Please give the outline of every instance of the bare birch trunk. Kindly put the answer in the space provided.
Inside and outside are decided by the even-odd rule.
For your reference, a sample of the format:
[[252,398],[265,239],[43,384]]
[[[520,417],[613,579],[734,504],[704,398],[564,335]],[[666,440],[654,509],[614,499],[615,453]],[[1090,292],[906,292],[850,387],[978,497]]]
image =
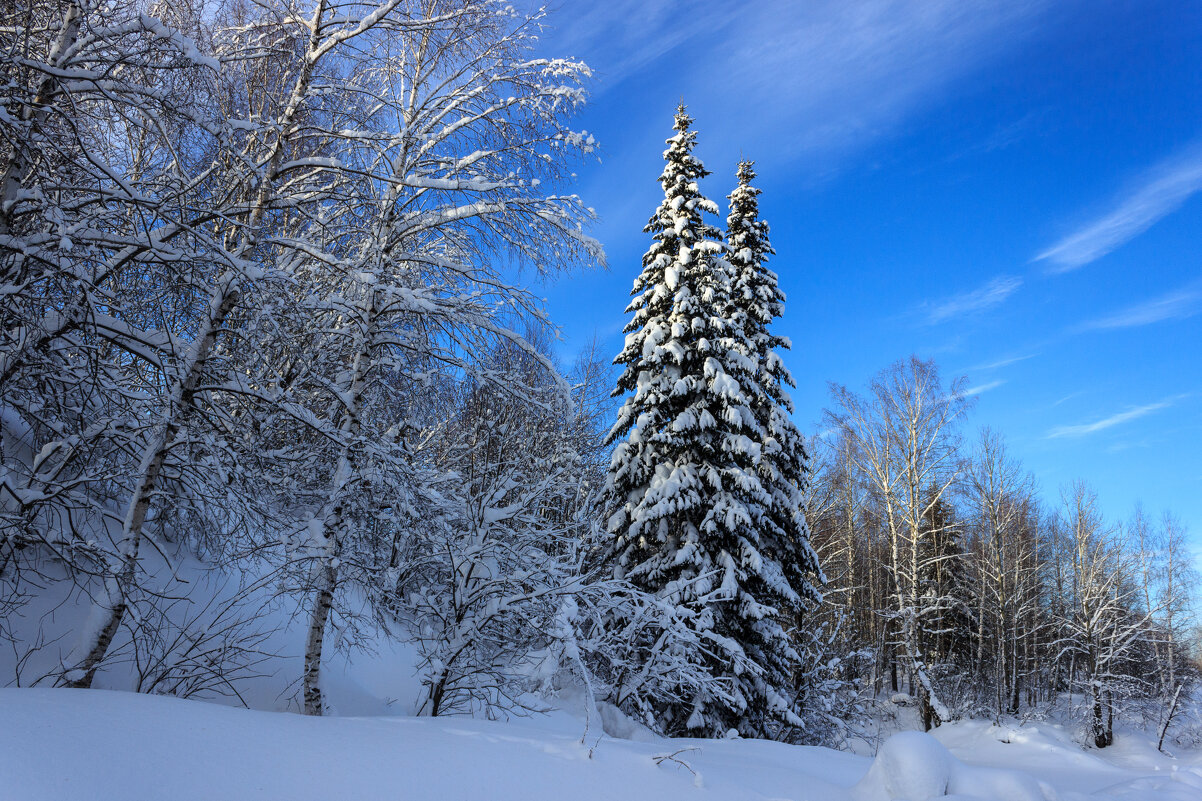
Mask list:
[[306,644],[303,683],[305,714],[312,715],[322,715],[324,707],[320,686],[320,672],[325,630],[333,603],[334,592],[337,580],[337,572],[330,558],[321,567],[320,582],[314,602]]
[[345,440],[335,473],[319,537],[323,549],[320,579],[312,609],[306,647],[303,677],[304,712],[309,715],[322,715],[324,706],[320,683],[324,636],[338,579],[337,564],[341,554],[341,538],[345,517],[344,491],[353,478],[356,467],[352,441],[360,433],[360,414],[370,366],[373,334],[378,312],[376,291],[370,291],[364,305],[364,327],[354,361],[341,430]]
[[129,500],[113,575],[107,579],[105,588],[108,617],[97,633],[85,656],[67,675],[74,675],[65,682],[68,687],[90,688],[96,672],[107,653],[127,610],[129,590],[135,578],[144,524],[163,465],[184,421],[193,407],[195,390],[218,333],[237,300],[237,294],[233,287],[233,276],[227,275],[220,283],[211,300],[209,316],[203,331],[193,343],[185,359],[182,372],[156,436],[143,452],[140,475],[134,491]]

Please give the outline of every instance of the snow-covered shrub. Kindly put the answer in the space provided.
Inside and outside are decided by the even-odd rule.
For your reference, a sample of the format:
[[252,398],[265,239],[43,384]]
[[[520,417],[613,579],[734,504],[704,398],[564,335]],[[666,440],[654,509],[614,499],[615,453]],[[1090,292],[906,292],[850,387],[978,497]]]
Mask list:
[[525,486],[520,475],[501,476],[487,486],[475,485],[478,495],[464,500],[462,515],[449,516],[443,524],[424,529],[423,554],[413,569],[398,604],[398,613],[418,649],[425,693],[417,712],[428,715],[487,713],[523,708],[530,702],[522,697],[536,687],[540,674],[554,666],[555,620],[564,597],[571,594],[571,562],[553,549],[564,531],[544,519],[541,512],[557,500],[551,488],[564,474],[557,470]]
[[836,611],[833,625],[818,623],[812,627],[797,627],[792,634],[800,659],[793,678],[801,724],[782,733],[781,739],[800,744],[845,747],[853,740],[863,739],[867,734],[869,713],[860,677],[873,658],[871,648],[842,653],[839,632],[842,616]]
[[464,384],[438,439],[436,461],[444,472],[440,517],[413,528],[417,536],[410,552],[413,561],[394,607],[417,645],[426,692],[417,711],[430,715],[516,710],[538,703],[525,696],[558,668],[565,630],[561,612],[581,583],[576,568],[592,502],[576,440],[578,412],[562,382],[541,357],[514,343],[500,344],[479,367],[508,383],[484,379]]
[[584,657],[595,694],[654,731],[664,732],[663,709],[684,699],[696,699],[694,709],[704,709],[707,704],[739,704],[738,688],[730,678],[715,674],[708,666],[719,657],[731,659],[729,670],[752,679],[759,668],[743,655],[737,644],[714,632],[711,611],[702,603],[681,604],[647,592],[622,579],[607,579],[586,584],[576,595],[575,636],[574,648]]

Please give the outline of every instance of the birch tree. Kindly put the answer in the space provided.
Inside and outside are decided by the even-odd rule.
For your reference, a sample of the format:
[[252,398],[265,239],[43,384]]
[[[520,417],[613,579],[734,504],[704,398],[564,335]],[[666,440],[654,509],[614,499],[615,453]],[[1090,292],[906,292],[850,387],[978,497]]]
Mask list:
[[318,4],[311,25],[312,75],[320,77],[321,156],[286,161],[278,167],[291,187],[315,183],[330,196],[290,239],[280,241],[277,262],[297,282],[300,329],[289,333],[324,354],[323,365],[295,362],[285,384],[320,432],[311,484],[301,493],[311,502],[300,547],[312,585],[304,680],[304,707],[309,714],[321,713],[320,671],[325,633],[344,566],[352,564],[363,519],[351,513],[357,492],[381,475],[366,464],[396,464],[397,434],[424,422],[405,417],[404,402],[384,404],[383,395],[414,393],[440,373],[491,383],[514,378],[483,368],[488,348],[505,340],[540,358],[508,322],[524,318],[541,325],[542,314],[535,297],[505,279],[511,264],[546,274],[600,258],[600,249],[580,228],[589,215],[576,197],[547,193],[568,176],[568,164],[592,147],[590,138],[567,127],[567,119],[585,97],[580,85],[588,70],[577,62],[531,58],[529,50],[542,16],[524,17],[497,3],[393,3],[354,7],[356,14]]
[[870,384],[868,397],[861,397],[842,387],[832,386],[835,407],[830,414],[830,422],[853,441],[856,467],[868,480],[881,505],[888,541],[888,562],[891,584],[891,614],[913,691],[917,693],[924,727],[929,728],[949,719],[950,712],[939,696],[930,671],[928,624],[935,615],[957,603],[956,599],[923,593],[922,573],[946,557],[931,547],[933,538],[945,531],[946,523],[931,524],[933,510],[948,496],[949,489],[963,470],[958,448],[957,427],[969,405],[958,381],[945,391],[934,364],[912,357],[886,368]]
[[1086,697],[1089,740],[1095,747],[1102,748],[1112,744],[1114,715],[1130,677],[1123,675],[1123,662],[1132,654],[1151,614],[1135,606],[1137,586],[1133,572],[1135,565],[1119,528],[1107,525],[1100,512],[1096,495],[1082,482],[1075,482],[1062,489],[1062,517],[1059,523],[1057,558],[1064,561],[1063,573],[1068,582],[1061,589],[1068,595],[1060,601],[1062,611],[1058,622],[1060,656],[1071,658],[1070,678]]
[[981,430],[975,452],[966,471],[966,497],[976,519],[982,550],[977,562],[977,623],[976,664],[983,670],[987,656],[992,658],[995,715],[1017,712],[1021,677],[1019,658],[1022,635],[1022,620],[1032,613],[1031,606],[1038,602],[1039,586],[1031,538],[1025,536],[1033,490],[1033,481],[1009,454],[1002,436],[987,428]]
[[[229,287],[241,268],[213,240],[204,226],[225,211],[208,204],[204,185],[212,170],[200,152],[216,147],[226,130],[208,105],[218,68],[180,28],[148,15],[135,4],[64,4],[60,21],[33,10],[21,55],[11,49],[9,62],[35,90],[14,94],[15,114],[5,117],[8,148],[2,220],[5,294],[9,296],[0,359],[8,437],[18,437],[37,458],[15,461],[5,480],[6,507],[31,531],[40,515],[48,533],[40,544],[68,564],[101,579],[95,611],[82,633],[63,680],[78,686],[89,686],[124,617],[142,543],[142,531],[172,447],[177,445],[204,366],[235,295],[226,290],[203,302],[213,284]],[[114,531],[111,547],[92,545],[94,537],[71,538],[85,529]],[[117,513],[104,496],[115,492],[126,496]],[[176,22],[196,29],[195,20],[185,15]]]

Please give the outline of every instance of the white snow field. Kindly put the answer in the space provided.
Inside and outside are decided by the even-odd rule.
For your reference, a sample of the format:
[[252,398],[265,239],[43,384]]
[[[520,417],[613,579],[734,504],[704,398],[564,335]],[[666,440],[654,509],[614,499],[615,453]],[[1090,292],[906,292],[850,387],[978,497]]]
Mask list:
[[[114,644],[119,659],[97,675],[101,690],[53,689],[43,677],[67,659],[89,610],[78,589],[44,594],[14,618],[18,642],[45,643],[18,661],[14,648],[0,648],[0,678],[14,687],[0,688],[0,801],[306,801],[409,801],[642,801],[769,799],[776,801],[925,801],[933,798],[988,799],[995,801],[1202,801],[1202,753],[1176,750],[1175,758],[1156,752],[1154,733],[1118,729],[1114,746],[1100,751],[1081,748],[1071,724],[1033,723],[995,727],[981,720],[946,724],[933,735],[905,731],[884,741],[875,757],[754,740],[670,740],[658,738],[605,705],[599,711],[604,723],[594,716],[585,736],[584,701],[568,688],[554,702],[568,710],[505,721],[413,716],[421,688],[413,646],[378,636],[369,651],[331,657],[323,668],[323,689],[333,714],[322,719],[296,714],[304,629],[287,603],[272,603],[270,586],[242,598],[261,613],[264,661],[235,682],[237,697],[206,693],[207,702],[127,691],[138,686],[132,650],[124,639]],[[211,615],[187,610],[224,595],[222,575],[189,558],[175,558],[170,569],[153,553],[145,562],[166,591],[183,585],[197,601],[170,609],[172,618],[195,615],[206,626]],[[906,705],[894,725],[913,724]]]
[[934,736],[905,731],[885,741],[875,759],[826,749],[747,740],[626,740],[600,736],[595,728],[582,742],[583,721],[563,713],[505,722],[453,718],[377,717],[309,717],[283,712],[255,711],[196,701],[113,690],[0,689],[0,799],[18,801],[122,800],[127,801],[356,800],[393,799],[520,799],[531,801],[762,799],[806,801],[925,801],[936,798],[1011,801],[1078,801],[1082,799],[1121,799],[1125,801],[1199,801],[1202,797],[1202,754],[1166,757],[1138,735],[1127,734],[1103,752],[1085,752],[1055,725],[996,728],[981,722],[942,726]]
[[[0,688],[0,801],[343,801],[561,801],[647,801],[769,799],[776,801],[919,801],[941,798],[1005,801],[1202,801],[1202,753],[1176,751],[1175,758],[1156,752],[1154,734],[1124,728],[1116,732],[1116,745],[1100,751],[1082,749],[1070,724],[1034,723],[996,727],[978,720],[943,725],[932,736],[904,731],[883,742],[875,758],[827,749],[750,740],[670,740],[658,738],[606,705],[599,710],[609,737],[595,715],[585,736],[584,702],[567,687],[555,702],[568,710],[505,721],[413,716],[422,690],[413,645],[377,636],[368,651],[331,656],[323,668],[323,689],[333,714],[323,719],[296,714],[304,624],[266,585],[242,596],[240,604],[258,609],[263,661],[233,683],[238,696],[203,693],[206,702],[128,691],[138,686],[132,649],[124,633],[115,644],[115,663],[99,672],[97,690],[53,689],[45,677],[68,658],[89,611],[84,596],[61,581],[14,616],[18,642],[42,644],[20,660],[12,647],[0,648],[0,682],[25,685]],[[144,560],[165,593],[187,588],[190,601],[168,610],[174,624],[194,615],[201,625],[211,625],[205,602],[228,595],[224,575],[178,554],[169,567],[157,553]],[[904,705],[895,724],[913,724]]]

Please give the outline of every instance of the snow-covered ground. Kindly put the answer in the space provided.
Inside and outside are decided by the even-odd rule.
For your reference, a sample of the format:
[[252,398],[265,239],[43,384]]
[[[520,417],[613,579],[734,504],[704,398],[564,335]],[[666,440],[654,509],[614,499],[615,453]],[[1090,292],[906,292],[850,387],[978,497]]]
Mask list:
[[[764,799],[804,801],[924,801],[929,798],[971,798],[1001,801],[1202,801],[1202,753],[1159,754],[1151,734],[1121,729],[1112,748],[1083,750],[1071,728],[1048,722],[998,727],[971,721],[944,725],[931,736],[905,731],[890,738],[874,757],[763,741],[663,740],[602,706],[606,735],[596,717],[586,729],[583,702],[567,693],[556,701],[567,710],[506,721],[412,717],[422,690],[413,646],[381,636],[369,651],[330,657],[323,671],[323,687],[333,715],[316,719],[295,714],[303,631],[290,604],[266,584],[241,597],[239,604],[255,610],[255,625],[263,627],[262,660],[235,682],[238,696],[207,694],[213,703],[122,691],[139,685],[128,641],[117,642],[118,659],[96,679],[103,690],[52,689],[46,676],[66,660],[90,607],[78,589],[59,582],[63,595],[43,594],[12,618],[20,643],[44,643],[21,660],[14,649],[0,651],[0,738],[0,801],[62,800],[187,801],[430,799],[557,801]],[[199,626],[209,625],[208,600],[230,594],[224,578],[189,557],[175,557],[170,566],[152,554],[145,562],[164,593],[186,589],[191,600],[169,610],[174,626],[193,616]],[[907,706],[892,727],[913,725]],[[241,701],[254,709],[231,708]]]
[[886,741],[875,759],[819,748],[755,741],[622,740],[603,736],[595,729],[583,738],[583,721],[563,713],[505,722],[405,717],[305,717],[297,714],[246,710],[201,702],[123,692],[34,689],[0,689],[0,799],[18,801],[119,799],[123,801],[240,801],[244,799],[356,799],[522,799],[528,801],[764,799],[807,801],[924,801],[931,798],[994,799],[1001,801],[1120,799],[1127,801],[1199,801],[1202,797],[1202,754],[1163,756],[1137,735],[1120,736],[1115,746],[1102,752],[1084,752],[1064,731],[1044,723],[1004,729],[974,722],[942,726],[934,737],[907,731]]
[[[239,594],[237,615],[252,608],[254,625],[263,628],[262,659],[234,682],[238,695],[199,694],[217,703],[119,691],[138,687],[137,664],[125,634],[117,639],[114,663],[98,675],[99,691],[51,689],[53,668],[66,663],[91,606],[79,588],[61,581],[10,619],[19,642],[41,644],[22,659],[13,648],[0,653],[0,742],[0,801],[62,800],[177,801],[440,799],[533,801],[763,799],[806,801],[924,801],[929,798],[971,798],[1001,801],[1202,801],[1202,753],[1159,754],[1150,735],[1124,728],[1111,749],[1085,751],[1071,731],[1049,722],[997,727],[974,721],[944,725],[931,736],[905,731],[884,741],[875,757],[761,741],[663,740],[602,706],[606,735],[595,717],[586,728],[583,702],[568,694],[556,700],[567,710],[507,721],[413,717],[421,691],[414,647],[385,637],[373,637],[371,650],[331,655],[323,671],[323,687],[333,716],[318,719],[295,714],[304,630],[293,601],[251,578],[252,590]],[[212,626],[209,600],[232,595],[226,577],[181,554],[169,563],[153,553],[146,558],[147,574],[166,595],[186,592],[189,600],[167,610],[172,625]],[[891,727],[914,725],[906,706]]]

